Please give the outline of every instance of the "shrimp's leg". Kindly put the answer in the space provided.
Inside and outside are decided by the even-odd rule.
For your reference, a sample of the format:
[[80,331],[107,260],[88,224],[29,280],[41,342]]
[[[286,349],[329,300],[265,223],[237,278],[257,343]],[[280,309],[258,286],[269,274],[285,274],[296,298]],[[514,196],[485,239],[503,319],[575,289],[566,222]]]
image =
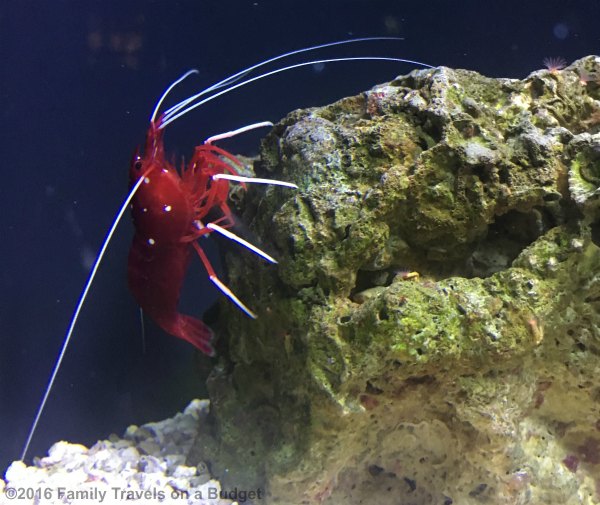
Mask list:
[[264,127],[272,127],[275,125],[269,121],[260,122],[244,126],[235,130],[230,131],[215,135],[212,136],[205,140],[203,144],[209,144],[209,145],[218,140],[229,138],[248,131],[259,128]]
[[237,235],[231,232],[223,227],[218,225],[214,222],[206,224],[206,228],[215,231],[229,239],[234,241],[245,247],[256,254],[260,256],[264,259],[272,263],[277,264],[276,260],[265,252],[260,249]]
[[221,179],[234,181],[244,183],[251,183],[260,184],[275,185],[293,188],[294,189],[298,189],[297,185],[293,183],[273,179],[269,179],[252,177],[248,177],[236,175],[222,174],[216,174],[212,176],[212,180],[221,180]]
[[210,280],[229,298],[245,313],[251,318],[255,319],[258,317],[242,302],[236,296],[217,276],[208,258],[199,244],[195,241],[191,243],[199,256],[208,274]]

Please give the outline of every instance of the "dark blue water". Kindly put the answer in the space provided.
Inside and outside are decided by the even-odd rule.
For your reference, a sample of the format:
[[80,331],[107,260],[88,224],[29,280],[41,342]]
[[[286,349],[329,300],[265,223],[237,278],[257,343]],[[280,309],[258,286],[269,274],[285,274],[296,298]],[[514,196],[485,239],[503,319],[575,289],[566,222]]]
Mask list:
[[[4,2],[0,8],[0,101],[1,105],[0,256],[0,468],[17,459],[93,257],[127,189],[127,168],[134,147],[142,142],[151,109],[164,88],[188,68],[198,68],[201,75],[188,80],[173,96],[174,101],[261,59],[304,46],[353,37],[388,35],[405,37],[405,41],[356,46],[321,52],[322,56],[387,55],[476,70],[489,75],[521,78],[542,65],[543,58],[558,55],[569,61],[598,51],[600,7],[596,1],[462,2],[356,1],[218,1],[115,2],[43,1]],[[62,438],[88,444],[114,431],[121,432],[127,425],[166,417],[202,390],[202,379],[194,371],[192,347],[167,336],[148,322],[145,352],[142,347],[137,309],[126,287],[126,258],[132,231],[128,217],[119,229],[92,290],[30,453],[43,454],[51,443]],[[412,70],[409,66],[381,63],[353,63],[300,70],[232,93],[187,116],[167,130],[167,148],[178,156],[191,154],[193,146],[212,134],[261,120],[276,120],[295,108],[324,104]],[[190,312],[200,314],[218,295],[198,265],[190,275],[184,302]],[[220,144],[234,153],[256,154],[257,133]]]

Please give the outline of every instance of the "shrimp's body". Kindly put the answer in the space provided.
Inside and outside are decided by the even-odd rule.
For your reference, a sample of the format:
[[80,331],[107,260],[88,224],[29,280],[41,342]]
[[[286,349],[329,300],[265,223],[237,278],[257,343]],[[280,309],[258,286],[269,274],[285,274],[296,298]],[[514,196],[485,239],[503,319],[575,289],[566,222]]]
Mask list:
[[[177,308],[184,279],[194,251],[199,255],[213,281],[218,280],[206,256],[196,241],[200,237],[217,229],[221,230],[233,226],[233,219],[227,201],[229,180],[214,176],[226,176],[225,172],[239,177],[238,173],[225,159],[232,163],[241,164],[234,156],[208,142],[196,147],[195,152],[188,166],[181,169],[181,173],[164,157],[163,130],[159,126],[160,121],[151,121],[148,132],[143,156],[136,154],[132,161],[129,174],[131,186],[142,180],[131,202],[131,211],[136,232],[134,236],[128,259],[128,284],[136,300],[145,313],[169,334],[187,341],[206,354],[215,355],[211,345],[212,331],[201,320],[180,313]],[[204,221],[209,211],[220,215],[207,226]],[[234,301],[251,315],[250,311],[234,297]],[[232,298],[232,293],[227,290],[226,294]]]

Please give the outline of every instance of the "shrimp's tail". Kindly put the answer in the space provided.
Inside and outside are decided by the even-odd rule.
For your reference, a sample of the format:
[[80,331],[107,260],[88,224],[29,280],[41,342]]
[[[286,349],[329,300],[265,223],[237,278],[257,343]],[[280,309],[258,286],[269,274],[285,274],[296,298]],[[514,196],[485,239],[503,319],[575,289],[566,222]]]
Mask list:
[[158,325],[165,331],[174,336],[182,339],[188,342],[205,354],[209,356],[215,356],[215,351],[211,343],[213,339],[214,335],[211,329],[200,320],[190,316],[176,312],[167,314],[162,314],[161,316],[153,318]]

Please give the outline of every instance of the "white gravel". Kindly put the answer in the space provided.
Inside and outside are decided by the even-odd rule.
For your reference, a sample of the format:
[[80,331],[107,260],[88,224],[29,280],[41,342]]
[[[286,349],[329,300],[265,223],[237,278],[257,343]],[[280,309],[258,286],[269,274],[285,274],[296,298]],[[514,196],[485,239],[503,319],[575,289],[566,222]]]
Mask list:
[[21,461],[14,461],[6,472],[4,481],[0,479],[0,505],[17,504],[114,504],[118,503],[224,505],[238,504],[227,499],[220,499],[221,487],[219,482],[211,478],[205,466],[193,467],[185,465],[186,457],[192,446],[199,422],[204,418],[208,409],[208,401],[193,400],[187,408],[170,419],[141,426],[129,426],[122,439],[113,434],[106,440],[99,441],[91,447],[61,441],[51,446],[47,457],[34,459],[34,466],[27,466]]

